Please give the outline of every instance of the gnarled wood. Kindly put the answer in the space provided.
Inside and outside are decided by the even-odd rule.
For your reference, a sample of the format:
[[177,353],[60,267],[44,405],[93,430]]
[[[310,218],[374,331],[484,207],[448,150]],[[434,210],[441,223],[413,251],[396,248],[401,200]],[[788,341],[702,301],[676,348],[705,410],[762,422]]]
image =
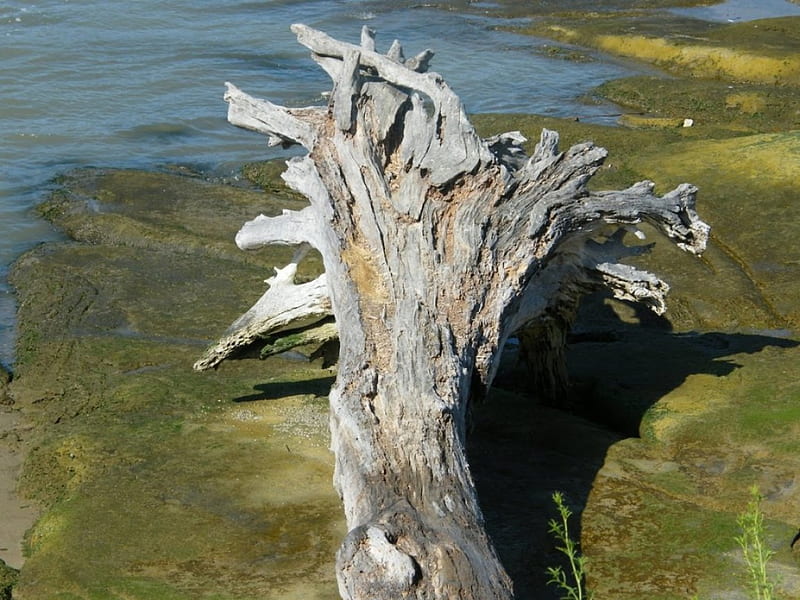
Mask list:
[[[207,350],[205,354],[193,365],[195,370],[206,370],[214,367],[237,350],[271,334],[304,327],[318,322],[330,315],[331,309],[325,274],[310,282],[297,285],[294,281],[298,263],[305,255],[310,246],[304,243],[298,247],[291,263],[280,269],[275,268],[276,274],[265,281],[269,286],[267,290],[253,307],[233,323],[218,342]],[[246,238],[249,231],[246,226],[237,237],[240,248],[249,248],[249,242],[242,242],[242,238]]]
[[709,229],[694,212],[695,188],[685,184],[664,196],[654,195],[652,183],[642,182],[622,191],[592,192],[585,186],[607,154],[588,142],[560,152],[557,133],[545,130],[530,157],[517,131],[482,140],[470,124],[460,101],[439,75],[426,71],[430,52],[407,61],[396,42],[385,56],[376,52],[374,33],[364,30],[360,45],[347,44],[298,24],[292,30],[334,81],[328,108],[287,109],[254,99],[229,84],[230,122],[262,132],[280,144],[301,143],[309,154],[289,160],[285,181],[311,201],[308,208],[274,217],[256,217],[236,238],[243,247],[306,242],[321,251],[325,266],[327,289],[341,342],[338,376],[330,395],[332,447],[335,453],[335,484],[343,501],[349,532],[337,556],[339,590],[344,599],[420,598],[477,599],[512,598],[512,586],[487,536],[464,451],[465,421],[469,403],[484,394],[492,382],[504,344],[515,331],[541,329],[556,347],[583,293],[603,286],[662,311],[667,286],[654,276],[617,263],[630,253],[615,230],[647,220],[687,252],[702,253]]

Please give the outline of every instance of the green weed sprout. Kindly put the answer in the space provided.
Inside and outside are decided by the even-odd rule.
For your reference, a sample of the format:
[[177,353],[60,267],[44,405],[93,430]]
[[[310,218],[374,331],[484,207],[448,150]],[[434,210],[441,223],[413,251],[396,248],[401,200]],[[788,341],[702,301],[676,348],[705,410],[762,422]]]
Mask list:
[[745,511],[738,516],[737,520],[741,533],[735,540],[742,549],[750,581],[751,597],[755,600],[773,600],[773,594],[774,584],[770,580],[767,573],[767,565],[774,553],[766,547],[763,520],[764,516],[761,510],[762,497],[758,488],[755,484],[750,490],[751,498]]
[[572,513],[565,503],[562,492],[554,492],[552,498],[558,511],[560,519],[551,519],[548,523],[549,531],[556,539],[559,544],[556,548],[568,558],[571,572],[567,573],[561,566],[547,568],[547,572],[550,577],[547,584],[555,584],[563,593],[561,600],[591,600],[591,595],[584,586],[586,558],[580,555],[578,548],[578,543],[571,538],[568,526],[568,521]]

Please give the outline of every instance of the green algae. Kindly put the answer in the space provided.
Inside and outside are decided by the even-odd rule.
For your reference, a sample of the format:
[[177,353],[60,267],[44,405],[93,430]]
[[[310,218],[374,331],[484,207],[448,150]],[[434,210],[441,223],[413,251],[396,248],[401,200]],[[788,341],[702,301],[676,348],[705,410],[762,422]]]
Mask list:
[[19,574],[18,570],[12,568],[6,565],[4,561],[0,560],[0,600],[11,600],[12,596],[12,590],[17,582]]
[[[16,406],[34,427],[26,441],[29,449],[19,484],[20,492],[42,506],[42,516],[25,537],[27,559],[14,592],[20,598],[336,598],[332,558],[344,533],[339,501],[332,489],[332,458],[327,450],[327,391],[333,379],[318,363],[289,362],[278,357],[264,361],[234,361],[211,373],[195,374],[190,367],[203,348],[257,298],[265,275],[288,258],[287,251],[249,255],[228,247],[242,220],[274,209],[286,200],[281,194],[220,185],[172,174],[90,170],[69,175],[42,211],[79,241],[47,245],[29,252],[15,264],[11,274],[20,302],[19,354],[11,390]],[[318,266],[312,261],[304,267],[309,277]]]
[[[244,186],[221,185],[194,177],[182,177],[169,173],[88,169],[75,171],[59,178],[61,187],[37,209],[42,216],[54,222],[74,240],[97,244],[103,243],[147,249],[170,250],[175,254],[211,254],[244,263],[263,260],[263,255],[243,253],[231,242],[242,224],[260,213],[276,215],[284,208],[301,208],[307,204],[286,188],[276,183],[267,193]],[[273,259],[291,256],[289,252],[277,249],[268,255]],[[261,169],[279,169],[273,163],[266,163]]]
[[646,62],[679,76],[774,85],[800,86],[800,45],[797,34],[799,18],[793,17],[766,19],[735,24],[720,24],[658,13],[614,14],[589,12],[573,18],[541,19],[519,30],[524,33],[596,49],[613,54]]
[[691,258],[654,234],[648,236],[655,244],[651,253],[636,261],[643,266],[664,277],[673,287],[668,303],[667,321],[676,330],[722,330],[793,329],[797,323],[797,304],[800,257],[796,256],[797,218],[798,207],[794,186],[800,172],[797,132],[749,135],[722,129],[680,128],[661,130],[643,130],[595,125],[531,116],[480,115],[474,118],[480,133],[518,129],[529,138],[531,149],[543,127],[558,130],[561,136],[561,147],[588,140],[609,149],[609,157],[589,185],[594,189],[601,190],[627,186],[644,179],[654,180],[658,192],[662,193],[685,181],[699,186],[698,211],[712,226],[712,239],[708,250],[701,259]]
[[287,188],[281,177],[286,168],[286,163],[282,160],[270,160],[247,163],[243,165],[241,171],[244,178],[253,184],[272,195],[277,195],[282,198],[285,198],[293,203],[299,203],[304,205],[308,202],[305,197]]
[[[631,111],[623,116],[623,124],[634,126],[680,127],[685,119],[693,119],[693,134],[699,137],[721,135],[726,130],[739,133],[760,133],[785,131],[800,128],[800,114],[797,107],[797,93],[793,88],[687,79],[677,79],[648,76],[638,76],[607,82],[596,89],[595,93]],[[648,122],[647,119],[659,119],[660,122]]]
[[[266,422],[283,421],[282,413],[294,409],[295,399],[260,406],[256,402],[245,416],[234,410],[217,410],[185,421],[180,429],[159,427],[146,418],[139,427],[121,425],[108,431],[117,459],[52,508],[28,536],[30,556],[19,588],[23,592],[31,579],[38,595],[48,590],[69,589],[103,592],[143,582],[192,597],[284,597],[296,581],[320,581],[329,583],[309,597],[336,597],[332,585],[332,558],[344,531],[338,518],[339,502],[330,488],[331,466],[324,444],[314,444],[313,438],[325,439],[324,428],[317,428],[310,439]],[[326,414],[324,402],[313,410]],[[243,419],[250,419],[243,432],[239,426]]]
[[635,168],[650,171],[666,188],[681,180],[692,181],[701,187],[701,209],[713,226],[715,244],[739,265],[761,297],[764,306],[773,316],[769,327],[797,329],[800,324],[800,312],[797,304],[800,257],[796,242],[798,233],[795,216],[799,209],[795,187],[800,170],[800,132],[789,132],[718,140],[700,141],[675,145],[669,162],[655,156],[640,155],[631,160]]
[[666,597],[715,597],[744,588],[738,578],[721,578],[720,573],[743,573],[740,555],[732,539],[737,535],[736,517],[747,503],[747,490],[755,483],[766,497],[763,507],[768,521],[767,543],[776,553],[774,569],[782,574],[780,597],[797,598],[798,562],[789,551],[789,542],[795,534],[798,505],[796,490],[797,455],[798,390],[793,378],[775,375],[790,373],[800,359],[800,351],[797,345],[767,346],[757,352],[730,355],[737,365],[726,375],[694,375],[661,398],[642,418],[643,437],[616,444],[606,457],[606,464],[599,472],[584,515],[584,546],[592,560],[597,592],[610,597],[639,598],[645,590],[658,591]]
[[795,17],[779,17],[731,24],[714,30],[712,39],[722,44],[731,45],[751,52],[767,54],[782,58],[786,53],[800,53],[800,29],[798,25],[800,21]]

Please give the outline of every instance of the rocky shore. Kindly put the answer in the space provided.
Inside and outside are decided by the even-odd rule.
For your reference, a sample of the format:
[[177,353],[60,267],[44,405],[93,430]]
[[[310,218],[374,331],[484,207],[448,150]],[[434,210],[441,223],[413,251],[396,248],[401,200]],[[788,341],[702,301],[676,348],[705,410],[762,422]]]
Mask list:
[[[672,75],[640,77],[606,83],[597,93],[624,106],[623,129],[557,126],[571,140],[587,137],[612,150],[599,188],[648,177],[662,190],[686,180],[699,186],[698,210],[712,227],[711,245],[701,261],[684,261],[659,241],[644,262],[674,287],[665,320],[655,320],[608,301],[587,308],[569,352],[574,383],[587,383],[589,391],[576,400],[577,411],[637,435],[611,445],[593,483],[582,517],[582,545],[590,561],[588,584],[598,598],[747,598],[744,561],[734,538],[739,532],[736,518],[746,507],[749,486],[756,485],[764,497],[767,545],[775,554],[770,570],[779,597],[800,598],[800,557],[789,547],[800,524],[797,437],[800,426],[800,386],[794,376],[800,359],[797,340],[800,317],[797,180],[800,175],[800,113],[798,109],[799,19],[785,18],[730,24],[713,24],[634,12],[627,15],[598,13],[538,20],[527,32],[652,63]],[[503,121],[487,118],[492,128]]]
[[[769,547],[776,552],[773,568],[783,598],[797,598],[800,587],[800,556],[788,547],[800,524],[797,433],[800,429],[800,385],[793,374],[800,365],[797,330],[800,319],[800,252],[795,244],[799,207],[794,186],[800,165],[800,131],[772,134],[710,133],[716,128],[615,129],[536,118],[514,118],[526,135],[542,126],[560,129],[568,143],[587,138],[612,150],[596,188],[614,188],[621,182],[651,178],[661,190],[686,180],[699,186],[698,210],[712,226],[711,245],[700,261],[687,260],[653,235],[646,242],[655,242],[652,252],[638,260],[671,284],[668,312],[662,320],[609,299],[595,298],[585,305],[568,350],[573,388],[570,410],[627,438],[609,446],[589,487],[581,522],[583,547],[590,560],[589,584],[599,598],[746,598],[742,558],[734,539],[739,534],[736,518],[746,507],[750,486],[757,485],[763,494]],[[506,118],[489,116],[478,120],[483,127],[502,129]]]
[[[40,515],[24,538],[26,560],[14,589],[14,598],[338,598],[332,560],[344,531],[340,505],[330,483],[333,460],[328,451],[326,395],[335,372],[299,353],[260,361],[247,356],[200,375],[190,368],[205,347],[259,296],[272,267],[286,264],[291,251],[240,252],[231,241],[242,223],[256,214],[303,204],[277,181],[280,164],[250,166],[250,184],[212,183],[182,168],[155,172],[89,169],[67,174],[40,212],[69,238],[34,249],[16,262],[11,277],[19,299],[20,336],[13,379],[0,372],[0,443],[16,461],[0,467],[16,471],[24,454],[16,503]],[[800,344],[800,262],[799,231],[800,129],[796,82],[786,79],[779,87],[729,80],[722,70],[719,80],[649,78],[610,83],[600,92],[629,107],[627,127],[604,127],[532,116],[483,115],[475,120],[483,135],[517,129],[533,140],[543,125],[562,133],[562,146],[590,138],[611,153],[594,187],[615,188],[651,178],[662,191],[686,180],[700,187],[698,210],[713,229],[712,244],[702,259],[693,261],[651,235],[652,252],[637,259],[672,284],[667,317],[658,319],[601,296],[586,303],[568,351],[573,390],[564,406],[544,406],[524,387],[524,376],[508,368],[489,401],[477,411],[469,452],[490,532],[522,598],[547,598],[545,568],[558,562],[545,522],[554,515],[549,494],[561,489],[581,517],[582,549],[589,558],[589,584],[598,599],[747,598],[736,517],[747,505],[750,486],[757,485],[764,496],[767,543],[776,553],[772,567],[782,599],[800,599],[800,557],[788,547],[800,523]],[[575,26],[579,44],[599,46],[599,32]],[[0,571],[0,594],[18,574]],[[307,278],[322,266],[305,260]]]
[[11,275],[19,297],[20,332],[15,377],[11,385],[14,408],[30,426],[22,437],[27,456],[19,483],[20,495],[40,506],[41,516],[25,538],[26,559],[14,598],[83,597],[103,591],[126,597],[199,597],[207,593],[239,598],[271,592],[275,597],[332,598],[337,596],[330,564],[342,532],[338,501],[331,488],[325,396],[333,376],[319,365],[285,360],[232,362],[212,374],[196,374],[190,367],[205,345],[256,295],[271,267],[288,258],[279,254],[246,255],[230,242],[244,217],[299,201],[284,194],[210,183],[186,174],[88,170],[70,174],[40,212],[71,236],[69,241],[42,246],[20,258]]

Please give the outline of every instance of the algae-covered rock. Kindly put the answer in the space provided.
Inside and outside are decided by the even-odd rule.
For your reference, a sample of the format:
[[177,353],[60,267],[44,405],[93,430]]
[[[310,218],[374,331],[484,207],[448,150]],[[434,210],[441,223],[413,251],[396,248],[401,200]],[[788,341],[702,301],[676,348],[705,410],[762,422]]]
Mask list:
[[[597,477],[583,516],[584,548],[592,563],[590,584],[600,598],[744,597],[746,567],[734,538],[740,534],[735,517],[746,509],[751,485],[757,485],[765,496],[766,542],[776,554],[770,569],[782,598],[800,598],[800,564],[788,546],[797,529],[800,512],[797,490],[800,388],[794,375],[800,367],[800,348],[794,339],[800,322],[800,250],[794,241],[800,233],[800,210],[794,186],[800,175],[800,136],[795,132],[705,140],[685,139],[660,148],[649,147],[623,158],[630,171],[648,174],[662,191],[683,180],[700,186],[698,209],[712,226],[712,241],[703,261],[687,261],[656,241],[655,250],[640,263],[665,276],[673,287],[666,330],[618,333],[614,342],[572,345],[572,375],[594,383],[593,410],[629,426],[639,424],[640,437],[612,446]],[[613,363],[597,364],[596,355],[617,357]]]
[[642,75],[606,82],[592,92],[619,105],[626,111],[621,120],[623,124],[633,127],[679,127],[687,122],[701,130],[692,132],[693,137],[716,136],[727,130],[738,133],[779,132],[800,128],[800,113],[797,106],[797,87],[800,83],[800,17],[788,17],[729,24],[715,23],[659,12],[586,12],[574,17],[540,18],[520,31],[602,51],[652,64],[668,72],[670,76]]
[[327,450],[327,392],[333,377],[318,364],[273,358],[265,361],[232,361],[213,373],[197,374],[190,368],[194,359],[238,314],[258,298],[265,274],[288,258],[287,252],[246,254],[234,248],[233,236],[243,220],[297,200],[281,192],[264,192],[165,173],[89,170],[69,174],[41,211],[69,233],[75,241],[46,245],[27,253],[14,266],[10,276],[19,297],[19,349],[13,388],[16,404],[33,428],[19,485],[21,492],[44,507],[42,516],[26,536],[27,557],[14,598],[337,598],[332,562],[343,532],[338,499],[331,486],[332,458]]
[[[761,327],[798,330],[800,323],[800,247],[796,242],[800,233],[798,218],[800,214],[796,184],[800,177],[800,131],[680,143],[673,146],[668,161],[663,155],[642,153],[629,162],[635,169],[650,173],[659,185],[668,186],[673,182],[687,179],[700,185],[703,215],[713,224],[714,246],[739,265],[742,274],[746,276],[751,288],[748,294],[768,317],[762,324],[752,322],[749,315],[739,315],[736,327]],[[712,284],[719,276],[701,278]]]
[[[633,436],[610,446],[582,511],[582,544],[589,561],[588,584],[595,597],[622,600],[682,598],[743,599],[750,597],[746,563],[735,539],[741,532],[736,518],[747,509],[751,485],[762,492],[766,547],[775,554],[767,569],[778,598],[800,599],[800,553],[789,550],[800,523],[797,488],[800,390],[797,383],[800,354],[797,333],[800,322],[800,255],[795,241],[800,234],[797,183],[800,178],[797,95],[800,72],[797,18],[722,25],[662,15],[596,13],[536,22],[526,31],[652,63],[680,77],[637,77],[606,83],[597,93],[639,114],[625,116],[626,128],[612,129],[534,119],[503,123],[503,117],[486,117],[485,124],[496,130],[520,129],[534,141],[542,125],[561,131],[567,144],[589,138],[610,150],[609,159],[593,185],[599,190],[651,178],[662,191],[686,180],[699,186],[698,211],[713,229],[708,250],[700,261],[690,261],[651,235],[653,250],[636,262],[665,278],[672,287],[666,317],[659,320],[612,300],[598,297],[584,307],[568,356],[576,394],[572,409]],[[692,119],[692,127],[681,127],[684,119]]]
[[[280,359],[228,361],[215,372],[196,374],[190,366],[204,346],[252,301],[272,263],[281,264],[282,256],[227,251],[225,240],[240,224],[225,212],[230,201],[241,214],[275,209],[271,195],[160,173],[90,170],[63,177],[64,186],[41,210],[82,241],[46,245],[22,256],[11,273],[20,299],[20,350],[14,389],[26,418],[35,426],[20,483],[21,492],[43,504],[45,511],[26,537],[27,557],[16,592],[18,598],[231,598],[337,598],[333,567],[336,549],[345,533],[340,504],[331,486],[333,460],[328,450],[326,395],[334,376],[320,364]],[[547,598],[545,568],[553,559],[546,528],[550,493],[558,488],[582,503],[607,447],[620,436],[583,419],[531,402],[526,395],[498,391],[477,415],[470,439],[470,460],[491,534],[518,586],[518,598]],[[184,213],[205,211],[216,221],[214,228]],[[261,182],[268,191],[277,184],[268,178]]]
[[650,76],[637,76],[607,82],[596,89],[595,93],[625,108],[628,112],[622,116],[622,124],[633,127],[647,125],[649,120],[658,119],[665,126],[681,127],[686,119],[691,119],[694,130],[691,135],[696,138],[721,135],[725,129],[735,133],[781,132],[800,128],[800,112],[797,101],[796,88],[691,79],[680,79]]
[[800,254],[795,240],[800,234],[800,207],[795,186],[800,173],[799,132],[734,136],[728,130],[644,129],[612,128],[532,117],[488,115],[477,119],[480,131],[518,129],[534,141],[543,125],[562,133],[563,146],[589,139],[609,149],[609,158],[593,184],[597,190],[619,187],[650,177],[661,191],[687,180],[699,186],[698,211],[713,226],[709,250],[697,261],[674,251],[656,235],[647,235],[654,248],[636,262],[664,277],[672,287],[663,319],[600,295],[583,306],[567,353],[573,390],[571,410],[630,436],[609,446],[591,486],[581,520],[583,549],[589,560],[589,586],[597,598],[632,600],[660,598],[747,598],[746,567],[734,537],[740,534],[736,517],[746,509],[752,484],[763,493],[767,546],[776,553],[769,570],[781,598],[800,598],[800,560],[788,547],[800,524],[797,483],[800,430],[800,386],[795,375],[800,369],[800,345],[796,334],[800,319]]
[[196,254],[226,257],[235,262],[248,264],[264,260],[262,255],[241,253],[232,241],[242,222],[253,217],[254,211],[276,214],[284,207],[296,208],[305,204],[297,195],[277,186],[267,195],[250,187],[216,184],[196,177],[182,176],[167,172],[87,169],[73,172],[59,177],[60,188],[37,209],[41,215],[54,223],[73,239],[90,243],[158,250],[175,254]]
[[[776,554],[768,567],[770,578],[777,583],[776,598],[800,599],[800,559],[790,551],[790,543],[797,531],[800,506],[797,477],[800,467],[800,401],[800,385],[792,375],[800,366],[800,348],[797,343],[757,336],[707,335],[670,342],[654,335],[646,342],[678,344],[701,359],[689,370],[662,359],[658,367],[672,369],[684,375],[684,382],[664,391],[643,416],[640,439],[629,439],[612,446],[597,477],[583,515],[583,548],[591,560],[590,585],[599,598],[747,598],[747,570],[735,538],[741,534],[736,517],[747,509],[750,487],[756,485],[764,496],[765,536],[767,548]],[[658,362],[641,357],[642,345],[631,345],[630,353],[641,358],[633,366],[654,368]],[[624,395],[630,377],[623,375],[617,378]],[[619,346],[607,345],[605,352],[619,352]]]
[[[34,427],[20,489],[47,509],[26,539],[28,555],[14,597],[237,598],[336,598],[332,559],[345,530],[331,482],[332,458],[327,450],[327,391],[334,377],[319,364],[277,358],[228,362],[215,372],[196,375],[190,366],[204,346],[255,300],[272,265],[282,265],[290,253],[241,253],[231,241],[242,220],[298,201],[264,178],[264,192],[167,174],[92,170],[75,173],[41,210],[72,235],[73,241],[39,247],[19,260],[11,273],[20,301],[19,357],[12,387],[19,408]],[[756,482],[766,496],[767,534],[789,599],[797,562],[787,551],[796,511],[797,387],[796,301],[799,262],[788,243],[799,220],[791,195],[796,137],[793,133],[744,136],[724,132],[705,141],[687,129],[629,130],[515,115],[478,118],[483,133],[520,129],[534,141],[543,125],[562,132],[563,146],[590,138],[611,152],[594,185],[610,189],[651,177],[662,190],[684,179],[700,185],[699,210],[715,229],[710,249],[701,260],[675,255],[655,235],[652,253],[638,259],[673,285],[669,313],[659,320],[604,297],[586,307],[568,354],[574,384],[573,413],[540,406],[523,393],[499,392],[476,411],[469,455],[490,532],[522,598],[545,598],[546,568],[558,560],[546,531],[550,492],[560,488],[584,512],[582,530],[597,598],[740,597],[745,587],[728,574],[743,568],[735,546],[735,516],[746,506],[748,486]],[[628,436],[640,429],[643,437],[624,441],[598,421]],[[511,388],[520,382],[506,378],[497,384]]]
[[18,570],[11,568],[0,558],[0,600],[11,600],[13,587],[16,585],[19,575]]
[[588,12],[572,18],[541,19],[521,31],[535,35],[553,38],[563,42],[595,48],[612,54],[644,61],[679,76],[762,84],[800,86],[800,17],[786,17],[731,24],[718,24],[685,17],[646,12],[629,14]]

